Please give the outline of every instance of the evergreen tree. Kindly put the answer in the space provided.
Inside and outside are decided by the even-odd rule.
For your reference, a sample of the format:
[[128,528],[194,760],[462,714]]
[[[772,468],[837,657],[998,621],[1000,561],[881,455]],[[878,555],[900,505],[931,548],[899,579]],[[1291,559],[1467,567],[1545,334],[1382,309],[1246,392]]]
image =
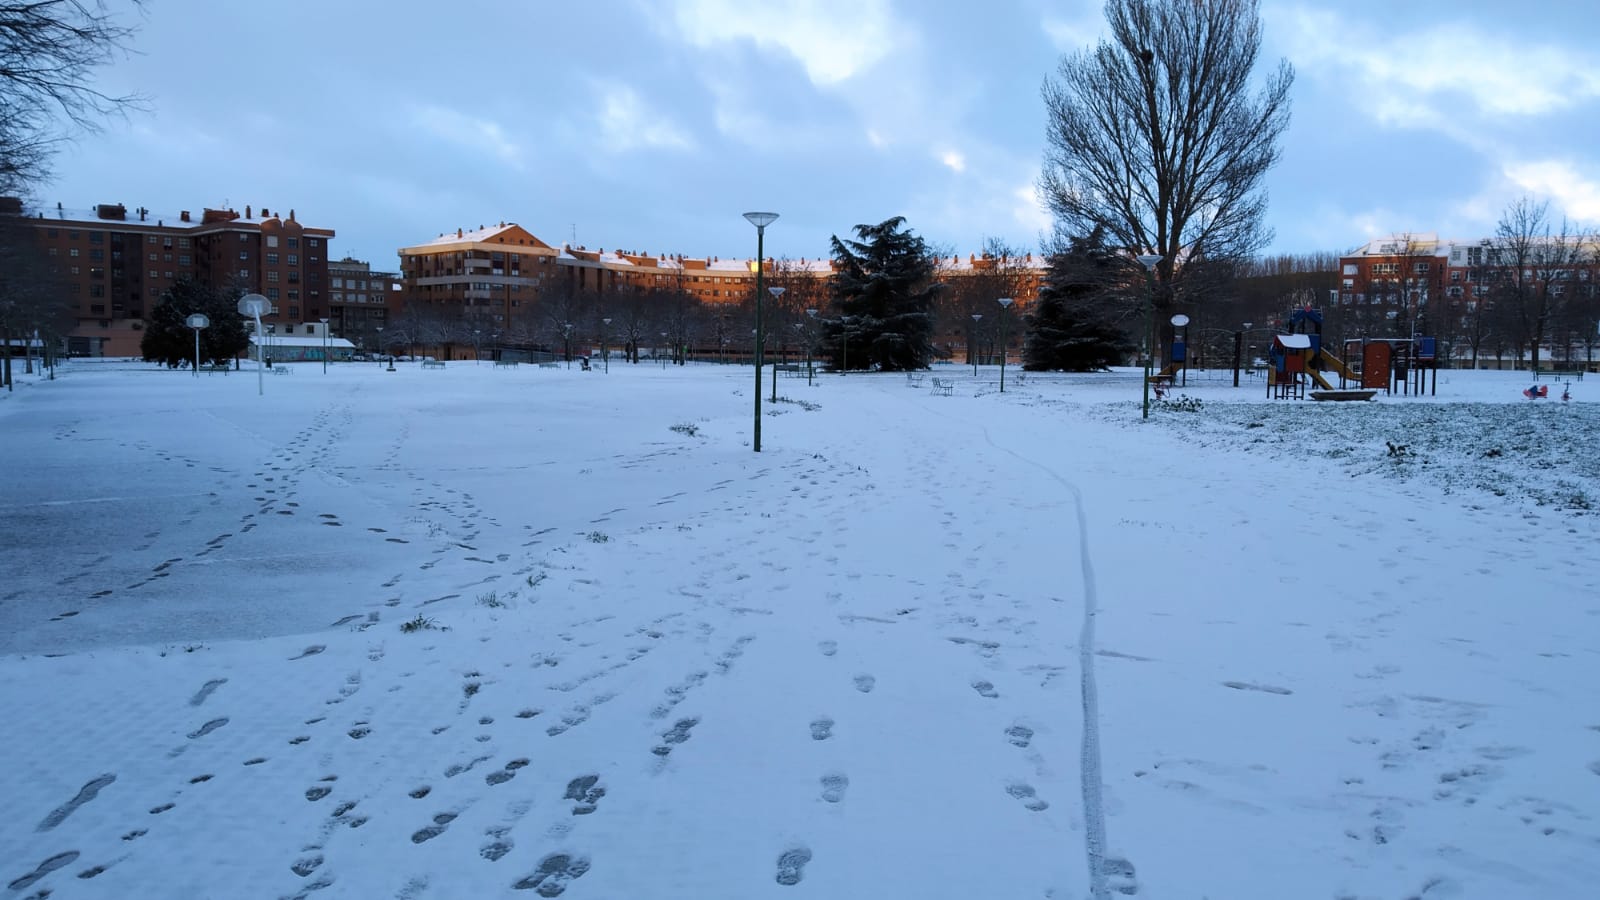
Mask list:
[[842,315],[824,323],[824,350],[834,369],[872,369],[892,371],[926,368],[932,358],[934,262],[923,239],[904,229],[904,218],[896,216],[877,225],[856,225],[857,241],[841,241],[836,235],[832,239],[832,255],[837,268],[830,280],[830,292]]
[[1024,369],[1031,371],[1055,370],[1081,372],[1103,370],[1120,361],[1135,348],[1116,320],[1117,310],[1125,306],[1121,299],[1131,279],[1137,279],[1142,273],[1131,271],[1127,261],[1106,249],[1103,229],[1095,228],[1088,236],[1071,238],[1068,246],[1052,254],[1033,314],[1029,316],[1024,348]]
[[237,292],[216,290],[185,276],[166,291],[145,322],[145,332],[141,340],[141,352],[145,361],[160,361],[174,369],[186,361],[193,363],[195,351],[195,332],[185,324],[186,317],[195,313],[206,314],[210,324],[199,332],[201,365],[211,362],[225,363],[249,347],[249,335],[243,318],[236,310]]

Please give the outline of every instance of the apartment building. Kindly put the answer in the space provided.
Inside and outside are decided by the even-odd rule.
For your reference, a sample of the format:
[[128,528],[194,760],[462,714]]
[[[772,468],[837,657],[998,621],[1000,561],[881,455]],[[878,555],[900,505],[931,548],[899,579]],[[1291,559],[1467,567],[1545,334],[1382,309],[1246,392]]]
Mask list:
[[285,325],[315,320],[328,315],[326,246],[336,233],[330,228],[304,226],[291,208],[286,212],[246,206],[244,214],[231,209],[203,209],[198,216],[185,209],[173,214],[154,213],[143,207],[130,210],[123,204],[100,204],[91,209],[27,208],[17,198],[0,198],[0,214],[31,230],[46,254],[54,289],[62,291],[76,321],[67,336],[67,351],[73,355],[138,356],[144,318],[171,284],[186,276],[216,288],[238,287],[270,298],[274,308],[264,322]]
[[397,272],[374,271],[369,262],[346,257],[328,264],[329,327],[332,333],[349,339],[358,347],[368,350],[377,350],[382,332],[403,308],[401,278]]

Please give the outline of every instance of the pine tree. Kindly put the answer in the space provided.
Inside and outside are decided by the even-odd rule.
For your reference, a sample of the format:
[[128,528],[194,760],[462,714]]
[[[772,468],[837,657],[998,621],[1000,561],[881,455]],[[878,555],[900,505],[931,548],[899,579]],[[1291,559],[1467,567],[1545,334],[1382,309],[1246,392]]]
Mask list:
[[842,315],[825,322],[823,340],[834,369],[873,369],[893,371],[927,368],[932,356],[934,275],[934,262],[923,239],[904,229],[904,218],[896,216],[877,225],[857,225],[854,230],[859,240],[841,241],[836,235],[831,239],[836,269],[830,281],[830,292]]
[[1029,318],[1024,347],[1024,369],[1031,371],[1055,370],[1081,372],[1103,370],[1120,361],[1135,348],[1114,317],[1131,276],[1136,278],[1140,273],[1130,273],[1126,262],[1105,248],[1103,231],[1097,228],[1085,237],[1071,237],[1068,247],[1053,254],[1033,313]]
[[145,332],[141,340],[141,354],[146,361],[160,361],[174,369],[186,361],[193,363],[195,350],[195,334],[184,322],[189,315],[202,312],[210,319],[209,325],[199,333],[201,364],[212,362],[226,362],[249,347],[249,337],[242,316],[236,311],[236,292],[217,291],[189,277],[183,277],[165,292],[145,322]]

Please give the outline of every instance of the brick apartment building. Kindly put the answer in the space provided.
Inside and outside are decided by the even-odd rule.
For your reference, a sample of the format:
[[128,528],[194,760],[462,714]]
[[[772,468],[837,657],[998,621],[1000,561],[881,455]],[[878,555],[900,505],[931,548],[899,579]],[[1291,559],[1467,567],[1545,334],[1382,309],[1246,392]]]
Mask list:
[[346,338],[364,350],[378,350],[383,330],[401,308],[401,280],[397,272],[372,271],[370,263],[347,257],[328,263],[329,327],[332,333]]
[[215,288],[237,287],[269,297],[275,310],[263,320],[285,334],[296,325],[329,315],[327,247],[335,231],[301,224],[293,210],[275,212],[247,206],[243,214],[231,209],[155,214],[142,207],[131,211],[122,204],[101,204],[88,211],[56,207],[27,209],[17,198],[0,198],[0,213],[32,229],[77,321],[67,336],[68,354],[91,356],[139,356],[144,318],[167,289],[185,275]]
[[[1502,365],[1501,352],[1517,345],[1516,337],[1501,334],[1488,341],[1489,353],[1481,336],[1495,326],[1478,317],[1490,307],[1495,289],[1519,280],[1526,294],[1546,297],[1551,316],[1540,351],[1541,360],[1572,356],[1594,327],[1591,323],[1577,339],[1563,331],[1553,312],[1568,300],[1590,303],[1593,316],[1600,277],[1600,249],[1585,240],[1556,245],[1546,241],[1530,241],[1521,249],[1521,265],[1505,242],[1495,239],[1443,240],[1433,233],[1395,235],[1372,240],[1340,257],[1340,285],[1331,299],[1335,304],[1361,313],[1373,337],[1408,337],[1414,332],[1455,344],[1453,355],[1459,365],[1469,356],[1493,355],[1493,365]],[[1468,353],[1477,336],[1477,353]]]
[[[586,293],[670,293],[689,296],[703,305],[737,304],[750,296],[756,277],[755,260],[661,254],[550,245],[513,222],[468,231],[460,229],[416,245],[399,249],[401,273],[398,293],[423,312],[468,320],[471,328],[514,341],[543,333],[549,337],[549,322],[540,322],[539,300],[560,307],[563,299]],[[834,272],[832,261],[826,258],[768,259],[762,264],[765,283],[812,288],[807,295],[820,306],[825,295],[821,282]],[[1044,276],[1045,261],[1030,254],[1003,266],[1013,274],[1016,314],[1032,305]],[[948,284],[1002,269],[1001,262],[987,257],[940,257],[935,278]],[[948,334],[939,334],[940,347],[965,346],[970,318],[964,313]],[[1023,329],[1016,328],[1010,336],[1019,341]]]

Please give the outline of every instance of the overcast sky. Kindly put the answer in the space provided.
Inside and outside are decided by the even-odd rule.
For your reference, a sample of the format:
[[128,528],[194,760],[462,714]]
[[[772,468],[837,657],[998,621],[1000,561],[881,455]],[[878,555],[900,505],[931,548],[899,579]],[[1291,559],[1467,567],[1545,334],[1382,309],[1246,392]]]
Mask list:
[[[337,229],[333,252],[396,268],[396,250],[460,228],[514,221],[549,243],[704,256],[753,256],[755,235],[740,213],[760,209],[782,215],[766,232],[769,256],[826,256],[829,236],[900,214],[929,242],[965,255],[991,237],[1034,250],[1050,223],[1034,196],[1045,134],[1040,87],[1064,53],[1090,45],[1104,30],[1100,0],[591,0],[587,2],[360,0],[149,0],[132,55],[101,72],[100,88],[145,93],[150,109],[81,139],[56,159],[57,178],[34,199],[76,207],[119,202],[163,214],[227,206],[295,210],[303,223]],[[1542,0],[1524,5],[1458,0],[1264,0],[1265,68],[1284,56],[1297,67],[1292,124],[1268,187],[1274,252],[1344,251],[1380,233],[1434,230],[1449,238],[1486,236],[1508,201],[1524,194],[1550,199],[1555,214],[1600,223],[1600,32],[1588,0]]]

